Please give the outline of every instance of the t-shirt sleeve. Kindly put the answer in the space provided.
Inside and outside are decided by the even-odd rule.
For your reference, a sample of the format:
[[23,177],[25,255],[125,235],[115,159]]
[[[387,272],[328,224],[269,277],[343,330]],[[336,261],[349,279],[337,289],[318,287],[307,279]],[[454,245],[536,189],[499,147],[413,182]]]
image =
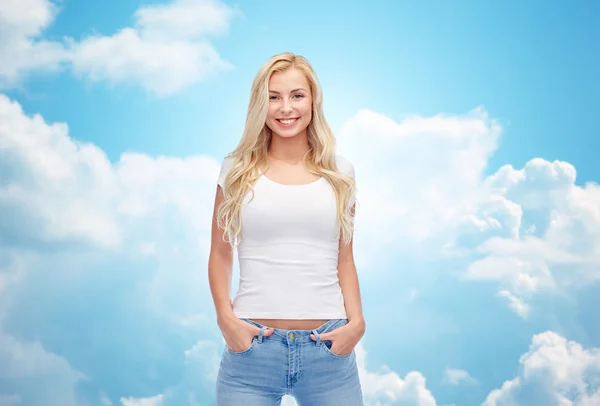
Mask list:
[[338,167],[338,170],[342,172],[344,174],[354,179],[355,177],[355,170],[353,165],[349,160],[344,157],[340,155],[339,154],[336,158],[336,162]]
[[[354,166],[349,160],[342,156],[336,156],[336,161],[338,168],[338,170],[347,176],[355,180],[355,171]],[[351,198],[351,206],[356,202],[356,190]]]
[[227,175],[233,164],[233,157],[225,157],[222,162],[220,170],[217,181],[217,184],[223,188],[224,186],[225,180]]

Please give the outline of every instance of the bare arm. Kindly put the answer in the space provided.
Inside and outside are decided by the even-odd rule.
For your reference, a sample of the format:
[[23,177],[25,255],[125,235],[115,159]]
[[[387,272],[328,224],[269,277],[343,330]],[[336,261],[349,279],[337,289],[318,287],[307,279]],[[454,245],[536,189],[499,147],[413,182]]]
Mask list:
[[[348,317],[349,325],[353,325],[362,334],[365,329],[365,322],[363,314],[359,282],[353,254],[353,240],[346,246],[340,238],[339,248],[338,271],[338,276],[340,285],[344,299],[346,312]],[[355,207],[352,207],[352,213],[354,216]]]
[[229,244],[223,240],[223,231],[218,227],[217,220],[217,210],[223,198],[223,193],[221,187],[217,186],[215,201],[213,212],[211,238],[211,247],[209,257],[208,270],[209,284],[216,311],[218,325],[221,325],[234,317],[230,295],[231,291],[232,270],[233,262],[233,250]]

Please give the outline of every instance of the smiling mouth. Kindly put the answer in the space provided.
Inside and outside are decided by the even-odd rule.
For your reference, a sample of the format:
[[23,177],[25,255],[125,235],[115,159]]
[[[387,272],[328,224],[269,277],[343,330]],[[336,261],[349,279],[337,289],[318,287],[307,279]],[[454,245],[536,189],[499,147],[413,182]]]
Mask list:
[[275,120],[284,125],[288,125],[292,124],[300,118],[292,118],[290,119],[277,119]]

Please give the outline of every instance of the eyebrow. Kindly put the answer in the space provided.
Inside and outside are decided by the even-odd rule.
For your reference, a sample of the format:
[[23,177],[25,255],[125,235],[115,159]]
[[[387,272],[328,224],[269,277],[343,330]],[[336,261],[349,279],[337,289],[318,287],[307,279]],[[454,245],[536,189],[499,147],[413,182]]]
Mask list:
[[[296,88],[298,89],[294,89],[290,92],[293,93],[299,91],[305,91],[306,93],[306,90],[302,88]],[[281,94],[278,92],[273,90],[269,90],[270,93]]]

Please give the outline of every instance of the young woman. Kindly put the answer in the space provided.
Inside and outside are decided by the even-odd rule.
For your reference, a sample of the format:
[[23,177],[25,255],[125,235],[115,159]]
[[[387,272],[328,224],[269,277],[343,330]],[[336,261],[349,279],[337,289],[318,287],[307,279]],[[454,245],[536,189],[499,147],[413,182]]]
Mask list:
[[[359,406],[363,404],[354,348],[364,334],[365,327],[352,246],[356,189],[353,164],[335,152],[335,139],[323,115],[321,87],[311,66],[305,58],[289,53],[272,56],[260,69],[253,82],[244,133],[238,147],[223,160],[217,183],[209,264],[209,281],[217,315],[217,321],[226,343],[219,370],[216,389],[218,406],[260,406],[279,405],[284,394],[292,395],[300,406]],[[240,273],[239,289],[232,303],[230,297],[234,248],[238,253]]]

